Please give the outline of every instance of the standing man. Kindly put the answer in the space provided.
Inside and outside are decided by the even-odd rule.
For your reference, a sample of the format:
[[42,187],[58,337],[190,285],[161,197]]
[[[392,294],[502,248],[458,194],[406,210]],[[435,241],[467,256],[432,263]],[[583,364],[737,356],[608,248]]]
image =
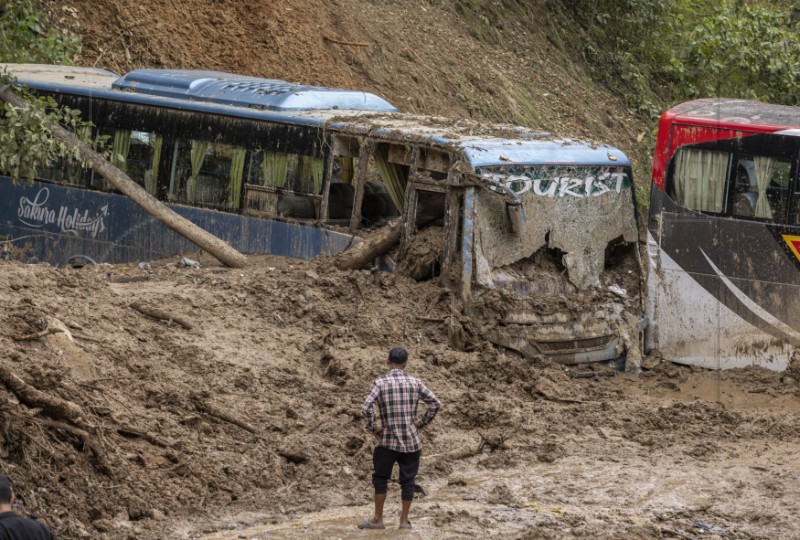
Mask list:
[[[419,468],[421,452],[421,442],[418,430],[424,427],[432,421],[441,406],[439,401],[420,379],[408,375],[405,371],[408,355],[403,347],[395,347],[390,351],[387,363],[390,371],[373,381],[363,406],[363,414],[366,420],[365,429],[375,435],[378,441],[373,453],[374,517],[357,525],[362,529],[384,529],[383,510],[388,484],[395,461],[399,467],[399,481],[401,488],[402,510],[400,520],[400,529],[410,529],[409,512],[414,493],[414,480]],[[417,420],[417,407],[420,399],[427,404],[427,410],[421,419]],[[380,411],[381,427],[375,425],[374,405],[377,401]]]
[[0,540],[53,540],[53,536],[47,528],[39,523],[35,520],[21,515],[12,509],[12,504],[15,498],[11,484],[7,476],[0,473]]

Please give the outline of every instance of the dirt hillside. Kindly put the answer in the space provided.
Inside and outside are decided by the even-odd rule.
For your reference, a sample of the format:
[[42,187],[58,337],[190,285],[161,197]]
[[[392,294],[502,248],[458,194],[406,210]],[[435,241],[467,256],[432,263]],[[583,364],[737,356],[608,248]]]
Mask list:
[[140,67],[162,67],[212,69],[316,85],[351,88],[375,92],[407,112],[472,118],[531,126],[617,145],[636,161],[636,177],[647,179],[649,152],[637,142],[649,126],[642,126],[620,99],[591,81],[584,68],[567,54],[579,31],[558,2],[529,2],[530,6],[514,9],[521,2],[490,2],[488,12],[472,13],[471,2],[392,0],[294,0],[290,2],[197,0],[158,1],[152,0],[69,0],[49,3],[52,19],[80,34],[85,49],[77,62],[122,73]]

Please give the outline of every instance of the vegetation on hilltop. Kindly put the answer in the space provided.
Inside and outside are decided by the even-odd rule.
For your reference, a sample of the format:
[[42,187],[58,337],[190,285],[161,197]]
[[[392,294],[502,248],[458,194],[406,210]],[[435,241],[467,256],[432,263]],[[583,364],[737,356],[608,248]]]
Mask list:
[[745,2],[741,0],[723,0],[711,3],[700,0],[575,0],[569,2],[576,19],[581,22],[585,39],[580,46],[594,73],[614,87],[621,81],[628,103],[647,115],[654,116],[663,108],[663,103],[671,103],[693,98],[715,96],[753,99],[796,106],[800,87],[800,50],[799,23],[800,2],[794,1],[793,6],[762,2]]

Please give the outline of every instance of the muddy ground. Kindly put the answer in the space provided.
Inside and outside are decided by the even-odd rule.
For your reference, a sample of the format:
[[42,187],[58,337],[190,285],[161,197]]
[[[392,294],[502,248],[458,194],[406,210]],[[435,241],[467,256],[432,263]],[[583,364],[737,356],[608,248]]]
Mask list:
[[[714,373],[646,358],[640,375],[622,375],[605,365],[570,369],[541,360],[529,363],[476,338],[451,294],[431,282],[417,282],[400,274],[333,270],[325,259],[308,263],[275,257],[253,257],[247,270],[231,270],[200,256],[201,269],[176,266],[178,259],[153,263],[148,267],[98,265],[77,269],[0,262],[0,341],[2,349],[0,396],[0,464],[15,482],[21,502],[63,538],[433,538],[501,536],[515,538],[798,538],[800,502],[800,365],[783,374],[753,369]],[[423,378],[445,404],[441,413],[424,433],[425,455],[419,480],[427,494],[412,508],[413,531],[376,533],[355,530],[355,523],[369,516],[371,437],[361,430],[360,405],[371,379],[382,373],[387,349],[400,343],[410,350],[409,371]],[[399,488],[392,485],[386,522],[397,523]],[[465,351],[452,348],[453,334],[461,335]]]

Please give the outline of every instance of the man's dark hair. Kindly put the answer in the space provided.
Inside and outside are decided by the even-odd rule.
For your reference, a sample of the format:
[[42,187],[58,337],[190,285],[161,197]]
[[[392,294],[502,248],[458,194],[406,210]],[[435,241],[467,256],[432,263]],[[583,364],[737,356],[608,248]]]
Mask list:
[[408,354],[406,350],[402,347],[393,347],[389,353],[389,360],[392,364],[401,365],[405,364],[408,358]]
[[13,492],[11,484],[9,478],[4,474],[0,474],[0,504],[10,504]]

